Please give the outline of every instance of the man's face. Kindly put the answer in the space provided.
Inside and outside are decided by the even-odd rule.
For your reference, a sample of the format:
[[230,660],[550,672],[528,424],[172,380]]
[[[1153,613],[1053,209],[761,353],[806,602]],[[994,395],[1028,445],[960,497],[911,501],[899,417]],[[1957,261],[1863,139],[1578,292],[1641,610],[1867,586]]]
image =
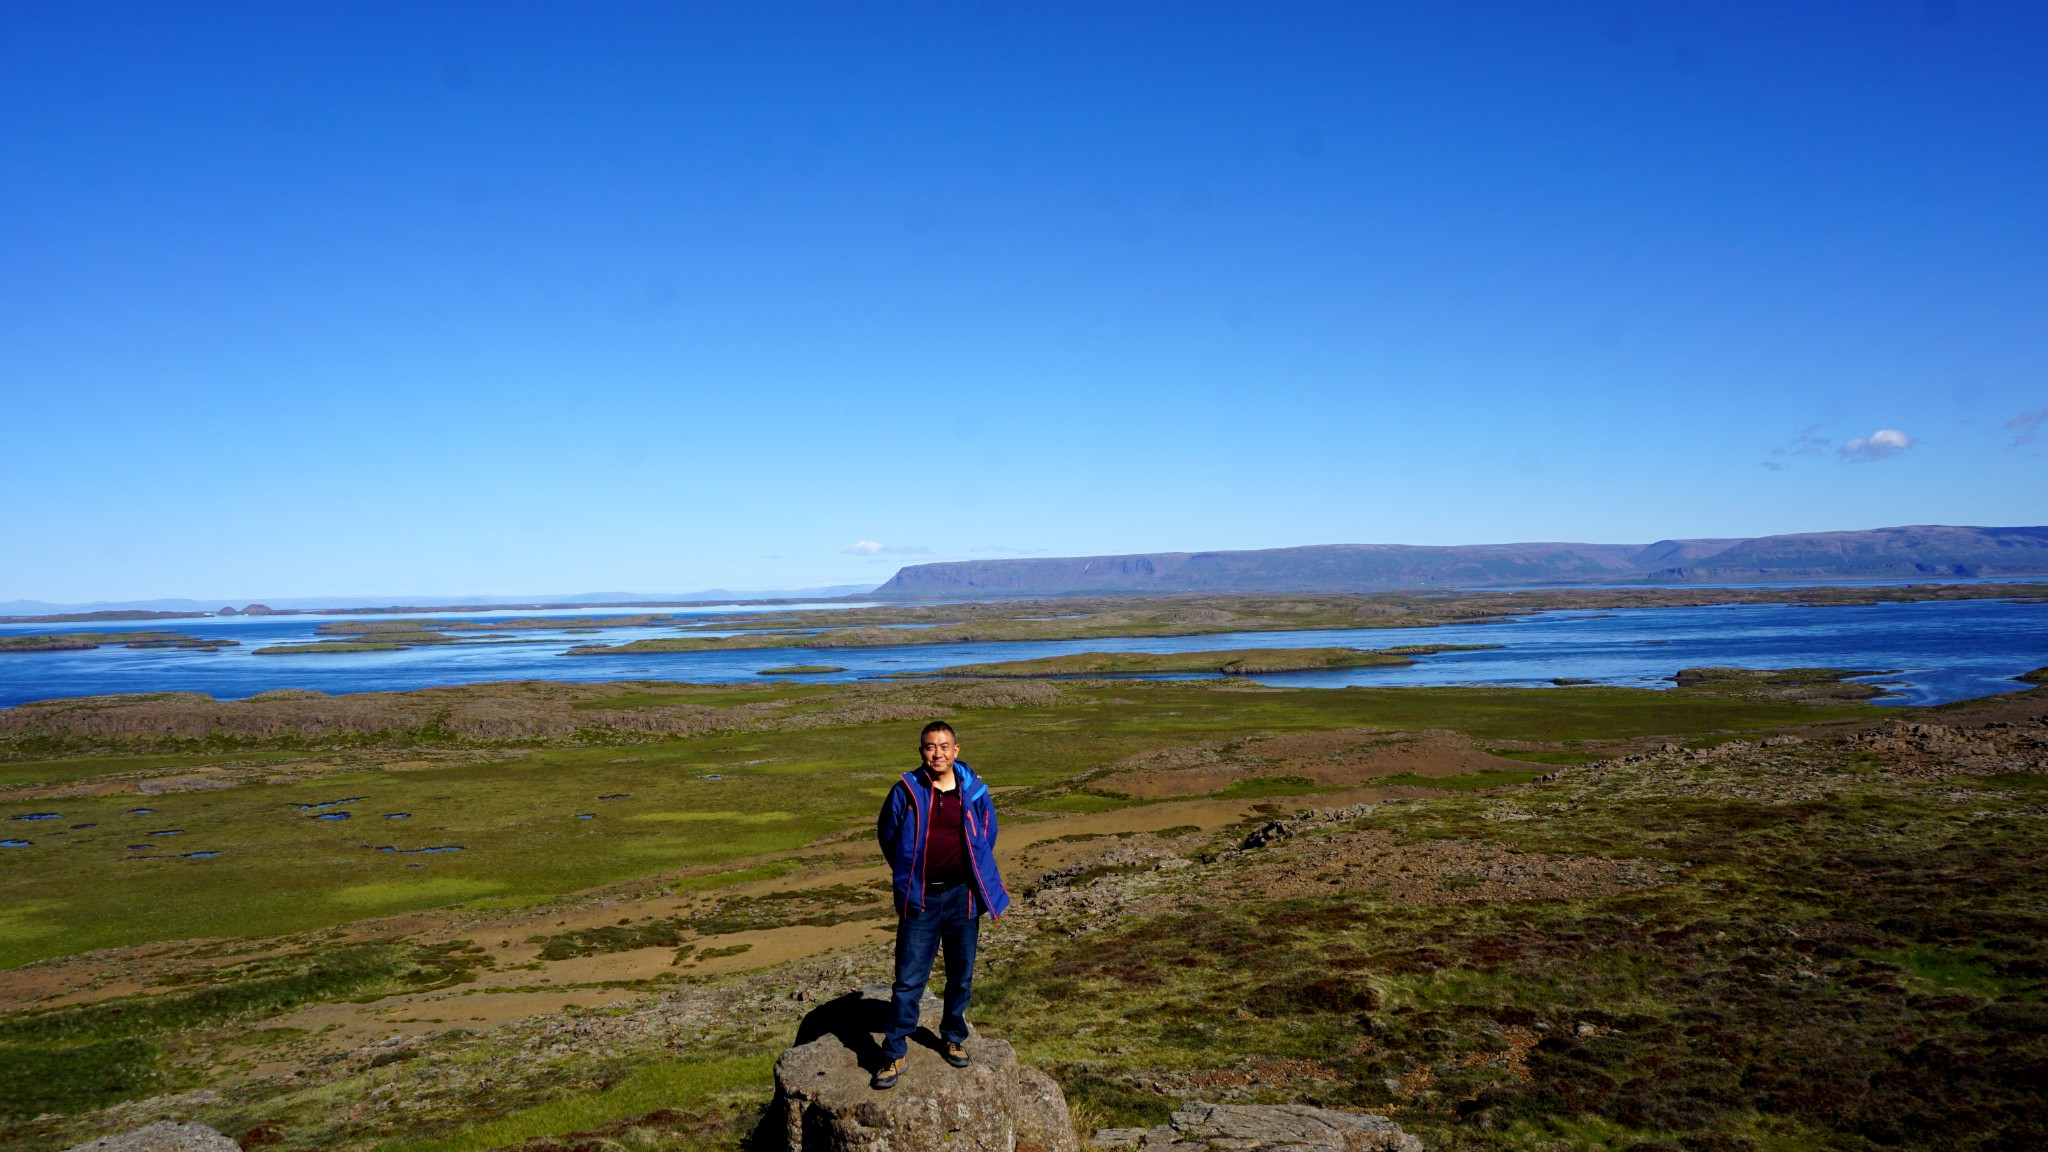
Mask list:
[[959,749],[954,736],[943,729],[920,737],[920,753],[924,767],[929,771],[942,775],[950,772]]

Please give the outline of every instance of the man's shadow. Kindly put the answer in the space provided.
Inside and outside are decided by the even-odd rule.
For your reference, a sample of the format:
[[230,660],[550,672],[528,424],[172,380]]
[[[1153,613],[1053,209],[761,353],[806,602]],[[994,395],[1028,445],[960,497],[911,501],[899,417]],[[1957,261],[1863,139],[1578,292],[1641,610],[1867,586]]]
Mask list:
[[[870,1071],[882,1064],[882,1050],[875,1036],[888,1030],[892,1010],[891,1001],[853,991],[821,1004],[806,1014],[800,1023],[794,1043],[801,1046],[826,1036],[832,1036],[853,1053],[859,1066]],[[908,1039],[934,1051],[943,1051],[940,1040],[930,1027],[922,1023]]]
[[[794,1040],[796,1047],[830,1036],[852,1052],[860,1068],[874,1072],[882,1063],[881,1048],[875,1034],[887,1031],[893,1004],[883,989],[871,988],[864,991],[852,991],[819,1005],[803,1017]],[[781,1112],[779,1098],[764,1106],[753,1130],[743,1142],[744,1152],[796,1152],[787,1148],[786,1116]],[[938,1037],[922,1023],[909,1039],[932,1049],[942,1051]],[[921,1013],[929,1002],[921,1001]]]

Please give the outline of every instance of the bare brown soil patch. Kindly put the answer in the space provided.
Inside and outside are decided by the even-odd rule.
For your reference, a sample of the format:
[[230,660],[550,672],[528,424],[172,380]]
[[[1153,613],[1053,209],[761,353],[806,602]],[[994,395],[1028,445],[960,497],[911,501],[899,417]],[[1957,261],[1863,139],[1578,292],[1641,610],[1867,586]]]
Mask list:
[[1408,774],[1436,778],[1488,770],[1527,770],[1528,764],[1483,752],[1462,734],[1440,730],[1408,732],[1371,728],[1354,728],[1262,738],[1234,744],[1214,742],[1170,749],[1136,758],[1094,782],[1097,787],[1147,800],[1215,793],[1248,778],[1297,775],[1328,789],[1352,788],[1379,777]]
[[1384,831],[1346,833],[1278,850],[1273,858],[1246,867],[1233,878],[1242,894],[1270,900],[1356,891],[1416,905],[1591,898],[1638,890],[1664,882],[1668,873],[1648,861],[1516,852],[1502,845],[1470,840],[1442,840],[1404,846]]
[[1281,774],[1305,775],[1321,784],[1340,788],[1381,776],[1408,773],[1435,778],[1485,770],[1521,770],[1527,765],[1476,749],[1465,735],[1448,731],[1395,732],[1366,728],[1295,734],[1250,742],[1242,747],[1242,756],[1265,762]]

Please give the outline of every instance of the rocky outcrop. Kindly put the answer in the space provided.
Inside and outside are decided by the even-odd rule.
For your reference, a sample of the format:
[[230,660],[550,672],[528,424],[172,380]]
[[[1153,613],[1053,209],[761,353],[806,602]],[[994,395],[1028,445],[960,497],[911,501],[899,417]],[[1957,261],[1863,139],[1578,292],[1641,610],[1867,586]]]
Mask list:
[[1150,1129],[1106,1129],[1096,1132],[1093,1143],[1100,1148],[1122,1148],[1150,1152],[1354,1152],[1423,1152],[1423,1145],[1388,1119],[1374,1114],[1341,1112],[1302,1105],[1219,1105],[1194,1101],[1174,1112],[1170,1124]]
[[1361,818],[1373,813],[1375,805],[1362,804],[1333,809],[1307,810],[1297,813],[1292,818],[1269,821],[1248,835],[1240,846],[1242,851],[1251,851],[1301,834],[1314,828]]
[[1020,1066],[1013,1049],[1003,1040],[976,1034],[967,1043],[971,1066],[956,1070],[941,1059],[932,1030],[942,1008],[929,994],[920,1009],[924,1027],[911,1039],[908,1065],[894,1089],[876,1090],[869,1086],[870,1071],[880,1064],[880,1037],[890,1000],[887,985],[874,985],[826,1003],[804,1018],[794,1045],[783,1053],[775,1068],[777,1098],[770,1124],[779,1121],[779,1131],[767,1135],[791,1152],[1064,1152],[1076,1152],[1077,1146],[1061,1088],[1041,1070]]
[[95,1140],[72,1147],[66,1152],[242,1152],[240,1144],[205,1125],[194,1123],[175,1123],[166,1121],[155,1123],[124,1133]]

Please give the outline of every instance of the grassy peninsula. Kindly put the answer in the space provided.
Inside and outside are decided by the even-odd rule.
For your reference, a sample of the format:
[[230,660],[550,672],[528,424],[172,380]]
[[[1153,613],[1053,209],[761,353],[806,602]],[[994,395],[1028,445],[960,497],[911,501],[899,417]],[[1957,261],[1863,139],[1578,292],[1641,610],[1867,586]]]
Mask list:
[[1226,675],[1253,675],[1300,671],[1380,666],[1403,666],[1415,664],[1414,656],[1491,647],[1482,645],[1420,645],[1378,650],[1345,648],[1249,649],[1176,653],[1087,653],[1023,660],[952,666],[933,673],[897,673],[896,678],[935,676],[974,678],[1042,678],[1135,675],[1174,673],[1212,673]]
[[356,639],[324,640],[267,646],[253,650],[252,655],[267,656],[394,651],[416,647],[479,641],[480,637],[459,638],[442,633],[409,628],[365,631]]
[[239,640],[195,637],[174,631],[151,630],[129,632],[37,633],[0,636],[0,653],[13,652],[19,653],[94,649],[102,646],[117,645],[131,649],[180,648],[212,651],[222,647],[238,647]]

